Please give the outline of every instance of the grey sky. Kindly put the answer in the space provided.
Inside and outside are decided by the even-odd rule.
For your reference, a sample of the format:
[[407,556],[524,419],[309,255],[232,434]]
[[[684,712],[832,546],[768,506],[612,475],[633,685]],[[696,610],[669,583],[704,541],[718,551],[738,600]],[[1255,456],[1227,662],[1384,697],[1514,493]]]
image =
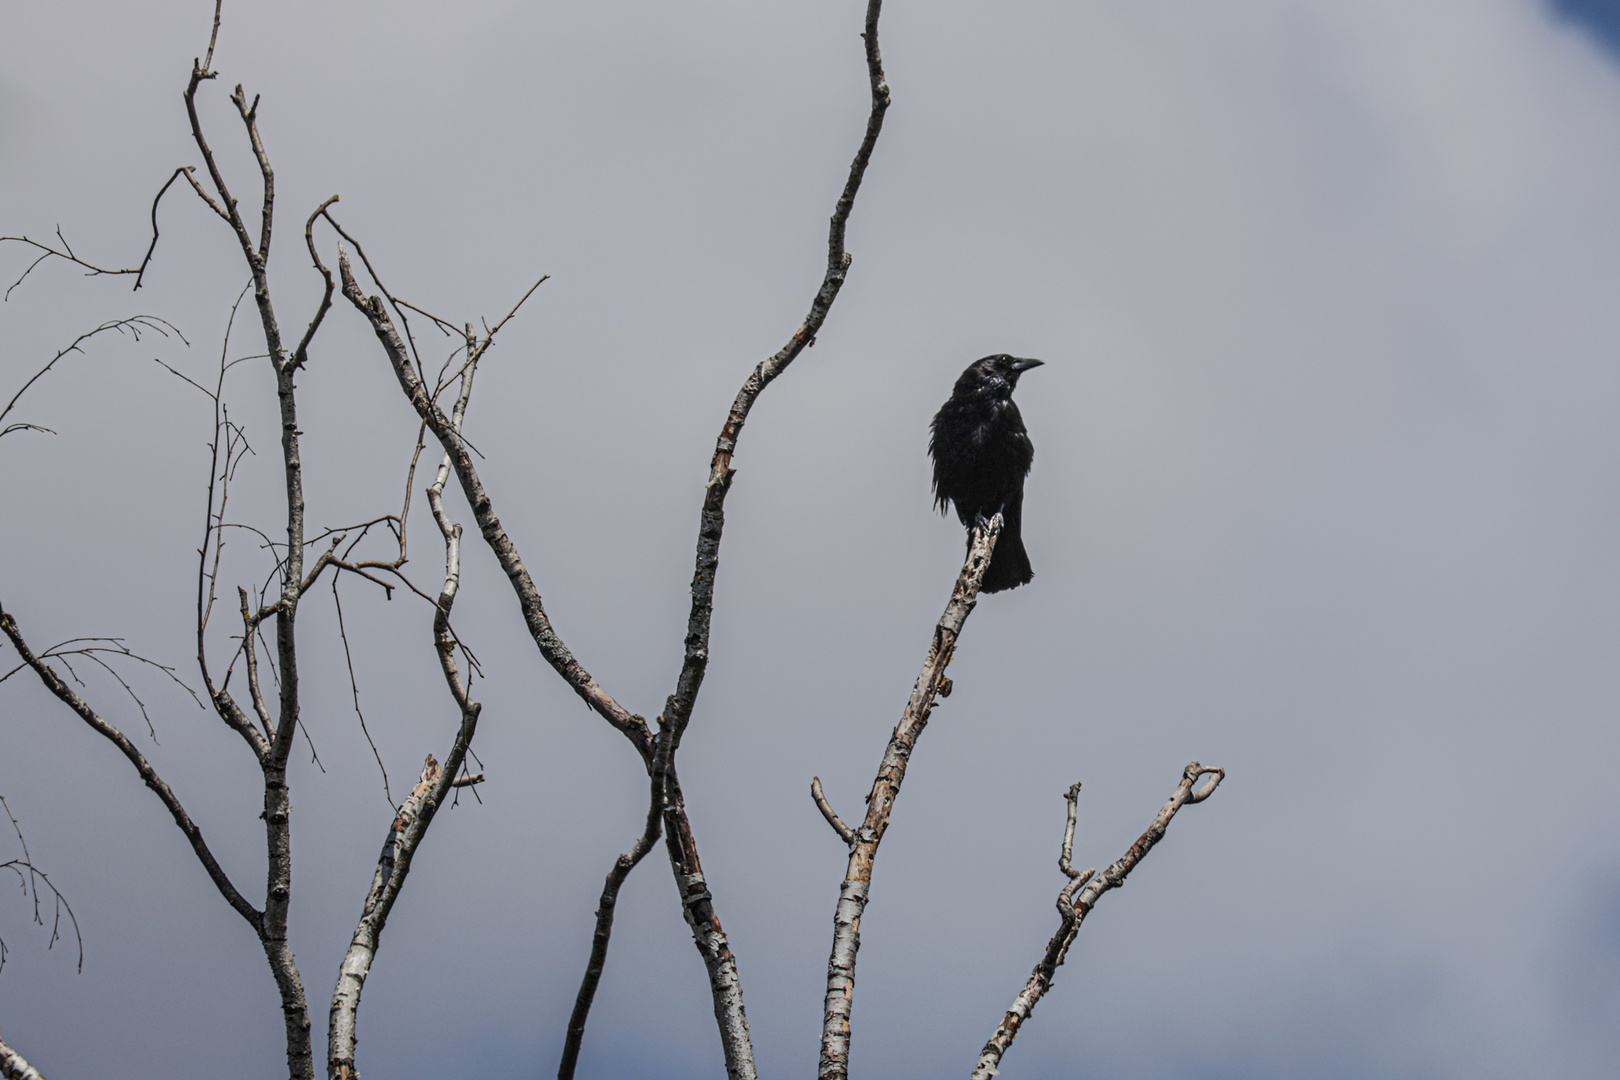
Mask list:
[[[1045,358],[1018,391],[1037,449],[1024,526],[1036,582],[980,604],[952,667],[956,690],[926,732],[882,855],[863,932],[853,1069],[896,1078],[964,1074],[1053,928],[1063,788],[1084,779],[1077,860],[1104,864],[1134,839],[1195,756],[1231,774],[1096,916],[1005,1065],[1007,1076],[1476,1078],[1612,1076],[1620,992],[1620,837],[1610,775],[1620,744],[1620,68],[1593,38],[1532,0],[890,3],[882,37],[895,103],[849,231],[853,273],[816,346],[764,395],[743,440],[722,560],[712,666],[681,769],[695,828],[742,971],[763,1075],[812,1076],[840,848],[804,792],[814,772],[839,807],[858,807],[959,564],[960,529],[930,513],[925,426],[964,364],[992,350]],[[856,4],[228,4],[206,116],[244,191],[253,188],[225,95],[238,80],[257,94],[279,181],[281,318],[300,325],[315,294],[296,226],[328,194],[403,297],[458,318],[498,317],[539,273],[553,274],[492,354],[468,419],[491,485],[563,636],[622,702],[652,716],[676,674],[704,464],[737,383],[796,326],[820,277],[827,219],[867,107]],[[537,659],[487,551],[470,546],[460,617],[483,661],[485,795],[436,823],[388,931],[361,1012],[360,1068],[369,1076],[530,1076],[553,1069],[603,873],[641,826],[640,765]],[[208,424],[203,399],[150,361],[208,371],[244,275],[228,234],[197,205],[171,195],[148,290],[44,267],[0,309],[6,389],[91,324],[143,311],[173,319],[193,343],[101,343],[30,393],[26,417],[60,432],[1,444],[0,593],[39,641],[103,632],[184,666]],[[124,761],[26,681],[0,687],[0,786],[86,930],[84,975],[0,895],[0,1031],[51,1077],[276,1076],[281,1050],[274,992],[257,947]],[[179,96],[212,5],[10,4],[0,54],[0,232],[65,233],[86,258],[139,259],[152,191],[190,151]],[[328,773],[303,763],[296,778],[296,951],[321,1015],[389,817],[321,599],[306,720]],[[722,1070],[703,980],[659,853],[628,884],[581,1076],[714,1076]],[[302,383],[313,522],[331,525],[392,510],[415,428],[367,328],[338,309]],[[364,706],[397,788],[452,731],[422,610],[345,587]],[[261,874],[257,777],[232,737],[182,696],[147,682],[162,745],[140,740],[242,879]],[[246,363],[232,392],[261,453],[274,443],[267,373]],[[279,481],[272,454],[247,465],[240,512],[273,518]],[[133,732],[140,718],[94,681],[96,701]],[[263,572],[241,541],[232,581]],[[438,554],[427,530],[414,548],[425,576]]]

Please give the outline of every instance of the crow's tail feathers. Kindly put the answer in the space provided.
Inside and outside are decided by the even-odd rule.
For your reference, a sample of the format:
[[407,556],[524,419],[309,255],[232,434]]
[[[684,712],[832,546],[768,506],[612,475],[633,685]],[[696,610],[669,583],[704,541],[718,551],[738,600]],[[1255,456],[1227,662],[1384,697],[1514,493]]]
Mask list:
[[990,563],[984,575],[980,589],[980,593],[993,593],[1017,587],[1029,583],[1033,577],[1033,571],[1019,534],[1003,532],[994,549]]

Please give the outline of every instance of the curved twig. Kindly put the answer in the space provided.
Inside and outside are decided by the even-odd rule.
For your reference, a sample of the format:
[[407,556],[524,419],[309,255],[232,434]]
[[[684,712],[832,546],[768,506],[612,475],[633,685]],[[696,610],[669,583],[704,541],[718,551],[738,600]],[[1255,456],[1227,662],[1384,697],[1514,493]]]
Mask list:
[[[0,412],[0,423],[13,410],[22,396],[60,361],[69,354],[84,351],[80,346],[88,340],[108,330],[131,333],[138,342],[142,330],[158,333],[166,337],[171,332],[183,342],[187,341],[177,328],[166,320],[156,316],[138,315],[136,316],[108,321],[80,335],[67,346],[60,350],[17,391]],[[21,429],[46,430],[30,424],[14,424],[0,431],[0,435]]]
[[135,274],[136,278],[133,290],[138,290],[142,285],[145,272],[153,258],[159,237],[157,214],[158,206],[166,192],[181,175],[190,173],[191,166],[183,166],[176,169],[161,187],[154,198],[150,214],[152,229],[152,240],[139,266],[134,268],[106,269],[79,258],[73,251],[58,227],[55,233],[62,246],[60,250],[25,236],[12,236],[0,237],[0,243],[10,241],[24,244],[41,252],[6,290],[3,298],[7,300],[14,289],[22,284],[37,266],[51,257],[57,257],[87,270],[86,276],[114,276]]
[[[78,971],[83,972],[84,943],[77,919],[65,895],[33,861],[20,825],[4,797],[0,795],[0,805],[9,820],[22,851],[22,858],[9,860],[0,864],[0,869],[8,869],[14,872],[20,880],[24,891],[31,898],[33,922],[44,927],[40,906],[39,882],[43,882],[53,895],[53,919],[47,949],[51,948],[60,939],[61,917],[65,910],[76,938]],[[3,941],[0,941],[0,971],[4,966],[6,951]]]
[[811,795],[818,808],[828,823],[848,847],[855,843],[855,833],[834,811],[824,793],[819,777],[812,777]]

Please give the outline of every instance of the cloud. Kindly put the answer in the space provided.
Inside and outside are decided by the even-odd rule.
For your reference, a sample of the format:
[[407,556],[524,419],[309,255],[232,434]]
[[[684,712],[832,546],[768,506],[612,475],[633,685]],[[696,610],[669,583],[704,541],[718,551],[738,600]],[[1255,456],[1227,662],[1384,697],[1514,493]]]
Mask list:
[[1552,0],[1551,7],[1556,14],[1591,33],[1603,46],[1613,52],[1620,52],[1620,6],[1612,0]]

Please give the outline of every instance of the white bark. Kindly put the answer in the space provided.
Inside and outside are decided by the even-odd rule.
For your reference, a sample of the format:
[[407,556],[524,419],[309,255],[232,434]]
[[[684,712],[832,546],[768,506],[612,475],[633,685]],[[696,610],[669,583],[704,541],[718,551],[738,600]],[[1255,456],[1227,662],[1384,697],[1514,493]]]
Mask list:
[[[891,737],[868,800],[867,814],[860,828],[853,831],[854,841],[836,910],[833,945],[829,959],[819,1071],[819,1080],[844,1080],[848,1071],[851,1021],[860,920],[869,897],[872,867],[916,742],[927,723],[936,700],[949,685],[944,675],[963,625],[976,604],[979,587],[1004,521],[1000,513],[974,530],[968,554],[948,604],[936,626],[927,656],[902,716]],[[841,823],[826,805],[823,810],[836,831]]]
[[43,1076],[35,1069],[19,1054],[8,1046],[4,1041],[0,1039],[0,1080],[44,1080]]
[[[469,699],[466,682],[460,675],[454,657],[455,639],[448,622],[458,591],[461,526],[450,521],[443,507],[442,492],[452,468],[447,453],[425,494],[445,544],[445,572],[434,621],[435,644],[446,681],[461,714],[460,727],[443,769],[431,754],[427,756],[417,785],[399,807],[385,842],[360,917],[340,969],[329,1014],[327,1075],[330,1080],[356,1080],[357,1018],[362,992],[393,904],[407,879],[413,857],[450,789],[479,782],[482,775],[459,777],[482,707]],[[479,346],[469,331],[467,343],[468,354],[451,420],[453,431],[460,433],[480,356],[489,339]]]

